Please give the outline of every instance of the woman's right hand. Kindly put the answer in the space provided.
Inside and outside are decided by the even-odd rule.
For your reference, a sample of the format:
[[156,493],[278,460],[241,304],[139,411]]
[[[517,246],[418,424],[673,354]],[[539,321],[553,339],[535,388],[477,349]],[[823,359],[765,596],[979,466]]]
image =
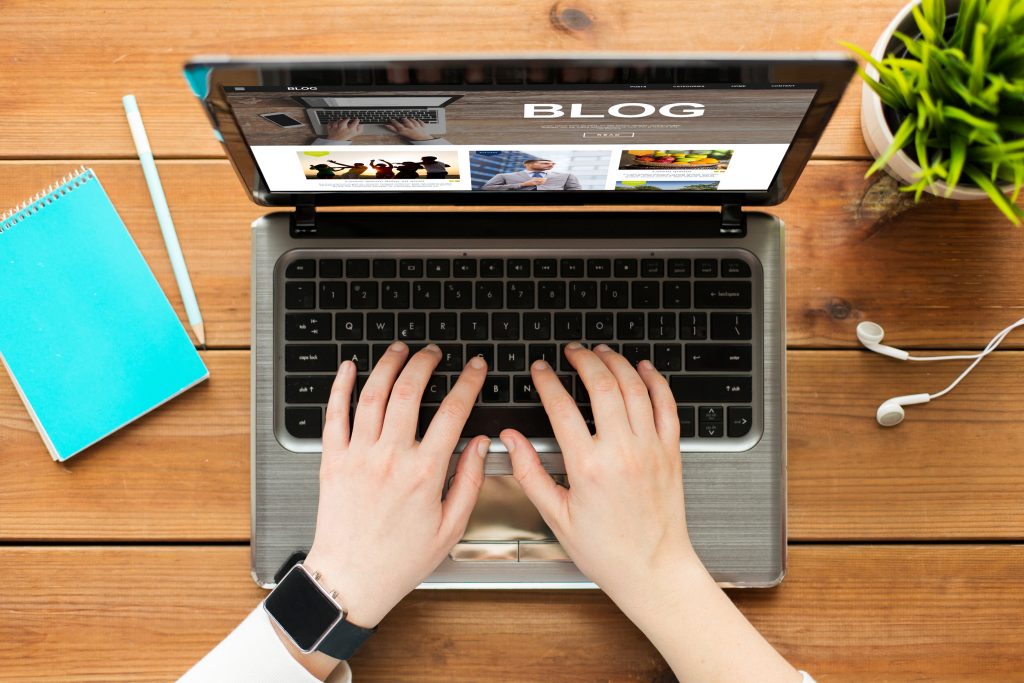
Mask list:
[[686,528],[679,443],[680,429],[676,404],[667,380],[646,360],[635,369],[624,357],[602,344],[591,351],[574,342],[566,347],[566,356],[584,383],[591,400],[597,435],[591,435],[573,397],[568,394],[550,365],[539,360],[531,368],[532,379],[548,415],[564,459],[569,488],[560,487],[545,470],[529,440],[516,430],[508,429],[499,435],[509,451],[516,479],[580,570],[618,602],[654,578],[651,572],[673,572],[684,566],[700,566],[689,540]]

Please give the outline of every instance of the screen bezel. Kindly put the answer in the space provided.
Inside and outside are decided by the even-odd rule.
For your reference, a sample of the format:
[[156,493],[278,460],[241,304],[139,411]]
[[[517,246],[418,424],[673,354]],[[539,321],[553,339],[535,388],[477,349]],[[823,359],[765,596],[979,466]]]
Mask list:
[[[643,55],[521,56],[445,58],[437,57],[405,57],[267,58],[263,59],[197,58],[185,65],[185,75],[202,104],[239,177],[255,202],[265,206],[393,206],[400,205],[523,206],[536,207],[592,204],[599,205],[726,205],[766,206],[778,204],[788,196],[811,155],[854,72],[857,63],[840,53],[808,53],[787,55],[695,55],[691,56]],[[274,192],[269,189],[238,126],[221,86],[339,85],[338,73],[374,73],[374,84],[386,88],[392,73],[417,73],[418,68],[465,75],[467,70],[495,70],[503,68],[534,69],[613,69],[613,84],[635,84],[645,75],[672,68],[677,82],[696,82],[688,74],[707,83],[766,84],[815,84],[815,95],[769,188],[765,191],[624,193],[607,190],[586,190],[574,192],[494,193],[467,191],[364,192],[354,191],[310,192]],[[576,81],[565,85],[570,88],[587,85]],[[451,82],[452,89],[461,83]]]

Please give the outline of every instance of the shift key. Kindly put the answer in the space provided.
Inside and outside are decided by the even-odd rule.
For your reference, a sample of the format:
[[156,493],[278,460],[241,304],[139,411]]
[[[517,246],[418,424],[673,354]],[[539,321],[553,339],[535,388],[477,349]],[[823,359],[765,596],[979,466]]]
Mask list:
[[752,403],[752,381],[750,377],[706,376],[684,376],[677,375],[671,377],[670,384],[676,403]]
[[694,282],[694,307],[701,308],[731,309],[740,308],[750,308],[752,300],[751,291],[751,283],[747,281],[714,281],[710,282]]

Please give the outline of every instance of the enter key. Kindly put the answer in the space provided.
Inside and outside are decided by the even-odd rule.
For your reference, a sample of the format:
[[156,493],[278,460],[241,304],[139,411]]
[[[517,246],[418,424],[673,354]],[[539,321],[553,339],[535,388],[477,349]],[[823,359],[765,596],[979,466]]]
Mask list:
[[752,345],[687,344],[685,348],[685,371],[736,371],[749,372],[752,368]]

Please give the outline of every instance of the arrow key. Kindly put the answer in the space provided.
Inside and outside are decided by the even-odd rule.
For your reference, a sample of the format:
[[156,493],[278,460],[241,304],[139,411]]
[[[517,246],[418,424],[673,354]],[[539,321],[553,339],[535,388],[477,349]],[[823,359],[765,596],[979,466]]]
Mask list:
[[752,406],[730,406],[728,409],[728,418],[727,422],[728,436],[732,438],[743,437],[749,432],[752,424]]

